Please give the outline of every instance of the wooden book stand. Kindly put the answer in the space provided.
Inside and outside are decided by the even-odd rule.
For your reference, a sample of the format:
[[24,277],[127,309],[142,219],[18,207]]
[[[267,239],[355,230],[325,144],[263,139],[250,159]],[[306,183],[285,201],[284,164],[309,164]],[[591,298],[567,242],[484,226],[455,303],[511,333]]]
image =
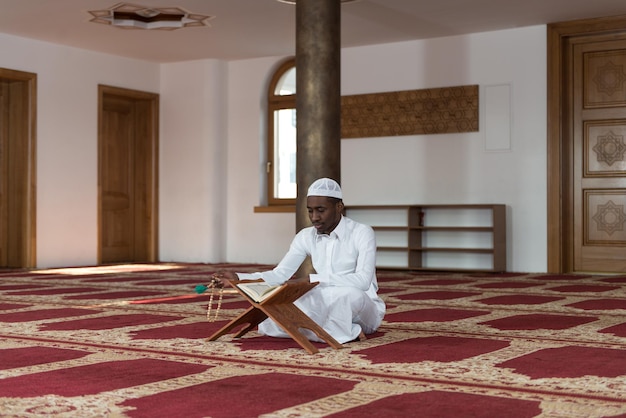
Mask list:
[[301,333],[300,328],[309,329],[336,350],[344,347],[292,303],[318,284],[306,281],[294,280],[288,281],[281,285],[281,289],[277,291],[269,297],[258,304],[244,292],[236,286],[239,281],[229,281],[229,284],[251,303],[251,307],[211,336],[208,340],[213,341],[232,330],[241,325],[248,324],[234,336],[239,338],[251,330],[268,317],[275,321],[292,338],[303,348],[311,354],[319,353],[318,349]]

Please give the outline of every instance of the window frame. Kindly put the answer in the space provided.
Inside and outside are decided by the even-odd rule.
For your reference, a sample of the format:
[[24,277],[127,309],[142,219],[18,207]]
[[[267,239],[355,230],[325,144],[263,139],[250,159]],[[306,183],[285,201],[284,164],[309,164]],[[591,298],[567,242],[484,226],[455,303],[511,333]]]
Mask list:
[[275,139],[274,112],[278,110],[289,109],[296,109],[296,94],[290,95],[276,95],[276,88],[283,75],[295,68],[295,58],[291,58],[282,63],[275,71],[270,81],[267,94],[267,142],[266,146],[267,152],[266,173],[267,195],[267,206],[295,206],[296,202],[296,198],[279,198],[275,197],[274,182],[275,171],[277,165],[275,159]]

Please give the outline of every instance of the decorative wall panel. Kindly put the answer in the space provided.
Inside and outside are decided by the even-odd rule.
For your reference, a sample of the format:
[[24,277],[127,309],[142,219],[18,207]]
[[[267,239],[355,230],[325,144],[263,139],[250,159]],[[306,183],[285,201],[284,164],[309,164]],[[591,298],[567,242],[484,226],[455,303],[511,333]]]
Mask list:
[[585,176],[590,177],[603,176],[626,175],[626,120],[612,120],[610,121],[596,121],[584,123],[584,156]]
[[585,245],[600,245],[604,244],[611,245],[619,244],[626,245],[626,190],[614,190],[610,191],[602,190],[587,190],[584,192],[585,206]]
[[405,135],[474,132],[478,131],[478,85],[462,86],[357,95],[341,96],[341,138],[379,137]]

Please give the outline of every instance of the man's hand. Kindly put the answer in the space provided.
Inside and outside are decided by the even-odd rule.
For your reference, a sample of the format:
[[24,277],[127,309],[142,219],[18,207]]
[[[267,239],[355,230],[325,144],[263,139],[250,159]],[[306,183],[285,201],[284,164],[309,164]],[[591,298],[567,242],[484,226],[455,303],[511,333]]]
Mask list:
[[230,280],[231,281],[235,281],[239,280],[237,274],[233,272],[229,271],[220,271],[213,274],[213,278],[214,278],[221,281],[223,287],[229,286],[228,285]]

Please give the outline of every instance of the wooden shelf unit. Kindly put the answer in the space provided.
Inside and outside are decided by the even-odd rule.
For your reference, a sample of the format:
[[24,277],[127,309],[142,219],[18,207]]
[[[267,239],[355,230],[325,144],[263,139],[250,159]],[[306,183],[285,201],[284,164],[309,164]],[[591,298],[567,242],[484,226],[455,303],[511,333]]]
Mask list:
[[346,207],[346,216],[371,226],[375,231],[377,238],[377,268],[388,269],[447,271],[482,271],[501,272],[506,271],[506,204],[428,204],[426,205],[366,205]]

